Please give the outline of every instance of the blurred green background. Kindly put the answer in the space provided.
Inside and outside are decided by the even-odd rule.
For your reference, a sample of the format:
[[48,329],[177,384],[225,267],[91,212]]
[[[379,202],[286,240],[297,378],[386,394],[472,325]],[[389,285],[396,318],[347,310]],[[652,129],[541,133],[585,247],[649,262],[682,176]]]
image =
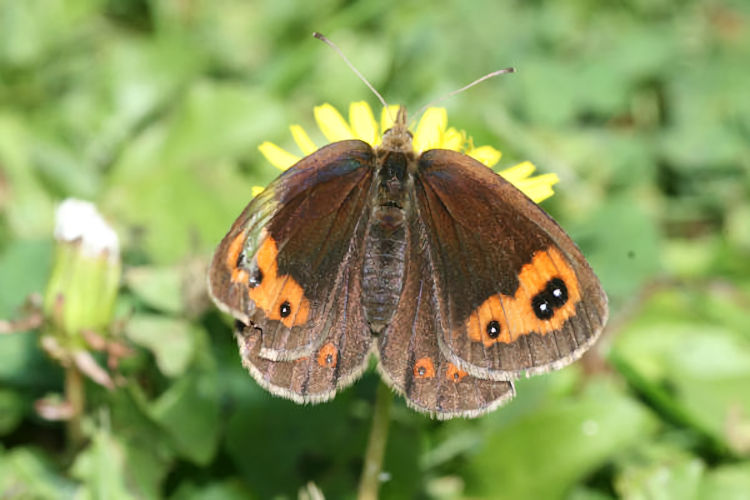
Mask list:
[[501,168],[526,159],[562,178],[555,196],[542,204],[580,244],[610,295],[611,317],[603,338],[583,361],[559,372],[519,381],[517,399],[481,419],[435,422],[395,402],[385,464],[384,498],[750,499],[750,4],[745,0],[408,1],[0,0],[0,318],[19,318],[27,295],[44,290],[52,263],[54,207],[69,195],[96,202],[121,237],[124,269],[116,329],[133,351],[119,366],[120,387],[112,392],[87,383],[86,444],[81,450],[66,450],[65,425],[41,419],[34,406],[37,399],[62,392],[63,370],[42,352],[37,331],[0,335],[0,498],[294,498],[305,483],[313,480],[330,499],[355,497],[378,379],[373,371],[330,403],[305,407],[268,396],[242,369],[228,319],[206,301],[203,268],[214,247],[251,196],[251,186],[268,182],[279,173],[256,151],[264,139],[294,149],[287,126],[296,122],[313,131],[312,106],[328,101],[344,112],[353,100],[377,101],[332,51],[309,35],[317,29],[335,41],[390,102],[417,107],[494,69],[514,65],[520,72],[493,80],[445,102],[451,124],[504,151]]

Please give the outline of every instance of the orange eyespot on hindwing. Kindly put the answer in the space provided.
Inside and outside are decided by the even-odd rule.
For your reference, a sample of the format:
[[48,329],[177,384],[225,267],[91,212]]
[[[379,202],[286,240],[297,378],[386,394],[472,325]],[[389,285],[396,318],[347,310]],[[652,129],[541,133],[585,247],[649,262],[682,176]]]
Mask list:
[[227,256],[227,264],[232,270],[232,280],[238,282],[243,281],[249,286],[248,293],[249,297],[266,315],[269,319],[278,320],[288,327],[304,324],[308,318],[310,307],[309,301],[305,298],[303,288],[289,275],[279,275],[277,259],[278,251],[276,243],[270,236],[266,236],[257,253],[255,270],[250,270],[240,267],[245,234],[241,233],[231,243]]
[[446,379],[457,384],[459,381],[469,374],[465,371],[460,369],[455,365],[453,363],[449,363],[446,372]]
[[543,335],[561,328],[566,320],[575,314],[576,304],[581,300],[578,282],[574,271],[558,249],[551,247],[543,251],[536,252],[529,263],[523,266],[518,277],[519,285],[514,295],[497,294],[488,298],[470,315],[466,322],[466,328],[471,341],[482,342],[488,347],[496,342],[509,343],[513,342],[522,335],[527,335],[533,332]]
[[323,367],[335,367],[337,362],[337,356],[338,352],[334,344],[329,342],[322,347],[318,352],[317,359],[318,364]]
[[423,357],[415,362],[413,371],[415,378],[420,379],[433,378],[435,375],[435,370],[433,362],[431,358],[427,357]]

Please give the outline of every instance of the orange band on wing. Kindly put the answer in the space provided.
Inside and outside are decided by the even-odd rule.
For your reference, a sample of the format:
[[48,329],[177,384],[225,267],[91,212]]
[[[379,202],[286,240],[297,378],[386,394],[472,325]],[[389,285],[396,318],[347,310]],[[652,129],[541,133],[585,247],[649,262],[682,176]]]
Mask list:
[[232,241],[227,250],[225,261],[227,267],[231,273],[231,281],[237,283],[246,283],[249,277],[249,276],[246,270],[238,267],[238,261],[244,246],[246,235],[246,230],[239,233]]
[[[278,265],[277,260],[278,250],[275,240],[268,235],[257,252],[257,265],[261,273],[262,279],[258,285],[249,289],[248,293],[249,297],[266,315],[269,319],[279,320],[286,326],[290,328],[297,325],[304,324],[308,318],[310,307],[309,301],[305,298],[303,288],[289,275],[278,275]],[[233,251],[236,240],[230,246],[229,255]]]
[[[497,294],[487,298],[469,317],[465,323],[468,336],[474,342],[483,342],[486,348],[497,342],[510,343],[515,341],[522,335],[527,335],[533,332],[543,335],[560,329],[568,318],[575,315],[575,308],[581,297],[577,278],[573,269],[557,248],[551,247],[544,251],[535,252],[530,263],[523,266],[518,277],[519,285],[514,295]],[[551,295],[555,289],[558,295]]]

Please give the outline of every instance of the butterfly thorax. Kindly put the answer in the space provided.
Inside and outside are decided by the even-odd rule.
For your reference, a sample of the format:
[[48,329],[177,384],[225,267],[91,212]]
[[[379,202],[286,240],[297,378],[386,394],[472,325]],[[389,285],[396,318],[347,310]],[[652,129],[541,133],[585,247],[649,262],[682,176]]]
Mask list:
[[378,334],[389,324],[397,307],[403,287],[405,270],[405,257],[408,239],[407,226],[408,215],[410,211],[410,193],[413,183],[412,174],[415,163],[410,134],[407,129],[405,108],[402,107],[392,128],[385,133],[381,144],[376,150],[376,177],[370,197],[370,215],[365,240],[365,253],[362,283],[365,315],[372,332]]
[[401,106],[392,127],[386,131],[383,135],[382,141],[376,150],[383,151],[400,152],[413,155],[412,135],[409,131],[406,121],[407,116],[405,107]]

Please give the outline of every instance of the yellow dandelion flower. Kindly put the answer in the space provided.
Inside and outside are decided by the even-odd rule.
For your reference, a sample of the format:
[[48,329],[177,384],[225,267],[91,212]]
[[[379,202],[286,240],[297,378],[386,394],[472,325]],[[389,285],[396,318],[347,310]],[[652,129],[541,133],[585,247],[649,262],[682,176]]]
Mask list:
[[[366,101],[350,103],[348,122],[335,107],[327,103],[314,108],[314,116],[319,129],[329,142],[351,139],[359,139],[373,146],[380,144],[385,131],[391,127],[399,106],[391,106],[387,109],[383,108],[379,123]],[[498,163],[502,155],[500,151],[488,145],[476,147],[464,131],[449,126],[445,108],[433,108],[426,109],[413,131],[413,145],[416,153],[432,149],[446,149],[464,153],[491,168]],[[560,180],[555,173],[532,176],[536,168],[531,162],[525,161],[498,173],[537,203],[551,197],[554,193],[552,186]],[[294,154],[268,141],[261,144],[258,149],[272,165],[282,170],[286,170],[302,158],[319,149],[301,126],[295,124],[290,126],[292,137],[302,155]],[[253,188],[253,196],[259,193],[264,189],[257,186]]]

